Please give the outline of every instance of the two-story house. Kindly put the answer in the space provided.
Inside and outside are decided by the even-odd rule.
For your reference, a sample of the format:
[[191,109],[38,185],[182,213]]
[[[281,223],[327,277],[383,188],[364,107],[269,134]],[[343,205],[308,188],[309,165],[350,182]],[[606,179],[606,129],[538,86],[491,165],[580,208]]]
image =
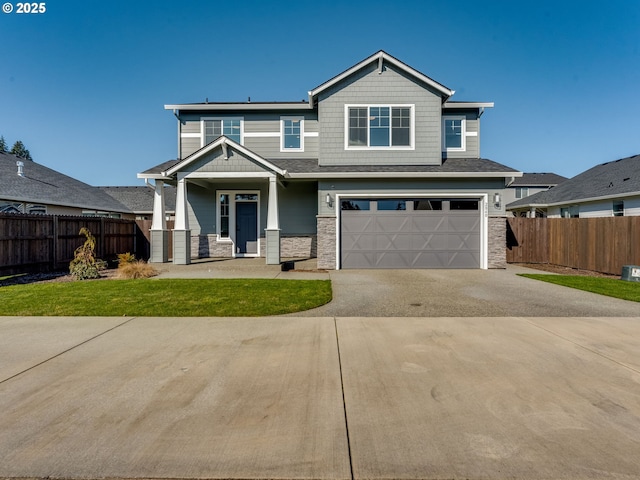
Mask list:
[[192,258],[264,256],[268,264],[279,264],[282,258],[318,257],[318,268],[499,268],[505,266],[505,214],[503,196],[507,179],[520,176],[521,172],[480,157],[480,119],[491,103],[450,101],[453,91],[381,50],[310,91],[307,102],[280,102],[205,103],[165,105],[178,118],[178,158],[138,174],[139,178],[155,181],[156,189],[152,230],[152,262],[167,262],[169,257],[162,184],[177,185],[177,193],[172,257],[174,263],[189,264]]

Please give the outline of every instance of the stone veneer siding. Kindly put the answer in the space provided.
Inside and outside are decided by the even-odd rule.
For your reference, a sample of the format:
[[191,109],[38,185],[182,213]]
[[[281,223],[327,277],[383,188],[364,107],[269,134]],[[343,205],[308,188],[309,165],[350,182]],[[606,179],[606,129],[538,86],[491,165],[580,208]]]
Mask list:
[[332,215],[319,215],[317,218],[317,265],[319,269],[336,269],[336,217]]
[[[208,235],[191,236],[192,258],[229,258],[233,256],[232,248],[232,244],[227,242],[218,242],[216,233]],[[281,258],[315,258],[317,254],[317,239],[316,235],[308,235],[306,236],[285,236],[280,238],[281,250]],[[260,240],[260,257],[266,257],[266,241],[264,235]]]
[[497,269],[502,268],[506,268],[507,264],[506,259],[506,225],[507,221],[505,217],[489,217],[488,222],[488,268],[492,268]]

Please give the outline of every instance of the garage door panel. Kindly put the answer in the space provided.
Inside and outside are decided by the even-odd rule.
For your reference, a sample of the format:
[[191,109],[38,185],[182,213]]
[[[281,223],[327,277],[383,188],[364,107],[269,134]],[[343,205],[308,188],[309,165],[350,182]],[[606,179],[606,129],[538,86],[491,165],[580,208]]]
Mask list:
[[446,209],[435,211],[415,211],[411,210],[391,211],[378,211],[374,208],[369,211],[342,211],[341,222],[341,267],[346,268],[480,268],[480,233],[481,219],[479,210],[469,211],[450,211]]

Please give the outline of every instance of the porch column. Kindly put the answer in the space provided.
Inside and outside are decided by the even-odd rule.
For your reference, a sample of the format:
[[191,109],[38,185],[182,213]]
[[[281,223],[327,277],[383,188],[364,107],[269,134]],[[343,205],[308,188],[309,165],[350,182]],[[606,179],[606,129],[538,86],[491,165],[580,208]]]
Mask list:
[[280,233],[278,207],[277,178],[274,176],[269,178],[268,204],[267,215],[267,226],[265,230],[266,250],[266,263],[275,265],[280,264]]
[[179,173],[176,196],[176,202],[175,225],[173,232],[173,264],[189,264],[191,259],[191,233],[189,228],[187,208],[187,190],[186,181],[183,174]]
[[535,207],[531,207],[529,214],[529,217],[532,218],[536,218],[536,209]]
[[165,200],[164,197],[164,181],[160,180],[155,181],[153,206],[152,223],[150,230],[150,255],[149,262],[154,263],[164,263],[168,262],[168,253],[169,233],[166,227]]

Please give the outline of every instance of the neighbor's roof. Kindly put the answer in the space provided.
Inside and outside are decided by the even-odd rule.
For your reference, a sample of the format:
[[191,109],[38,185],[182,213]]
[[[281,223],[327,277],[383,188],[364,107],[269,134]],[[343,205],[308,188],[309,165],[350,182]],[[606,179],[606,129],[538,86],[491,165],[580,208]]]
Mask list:
[[523,176],[515,180],[509,185],[512,187],[519,186],[542,187],[556,186],[566,180],[566,177],[552,173],[523,173]]
[[[144,186],[105,186],[97,187],[127,207],[132,211],[138,214],[153,212],[153,202],[155,189],[146,185]],[[165,198],[165,207],[167,212],[175,212],[176,188],[171,186],[165,186],[164,194]]]
[[[38,204],[53,205],[121,213],[131,213],[131,210],[98,188],[94,187],[44,166],[33,161],[26,160],[11,154],[0,153],[0,199],[18,202],[26,202]],[[18,176],[17,161],[23,161],[24,176]]]
[[616,198],[636,195],[640,195],[640,155],[625,158],[601,164],[565,181],[550,189],[513,202],[507,205],[508,209],[531,207],[542,207],[572,203],[580,203],[602,199]]

